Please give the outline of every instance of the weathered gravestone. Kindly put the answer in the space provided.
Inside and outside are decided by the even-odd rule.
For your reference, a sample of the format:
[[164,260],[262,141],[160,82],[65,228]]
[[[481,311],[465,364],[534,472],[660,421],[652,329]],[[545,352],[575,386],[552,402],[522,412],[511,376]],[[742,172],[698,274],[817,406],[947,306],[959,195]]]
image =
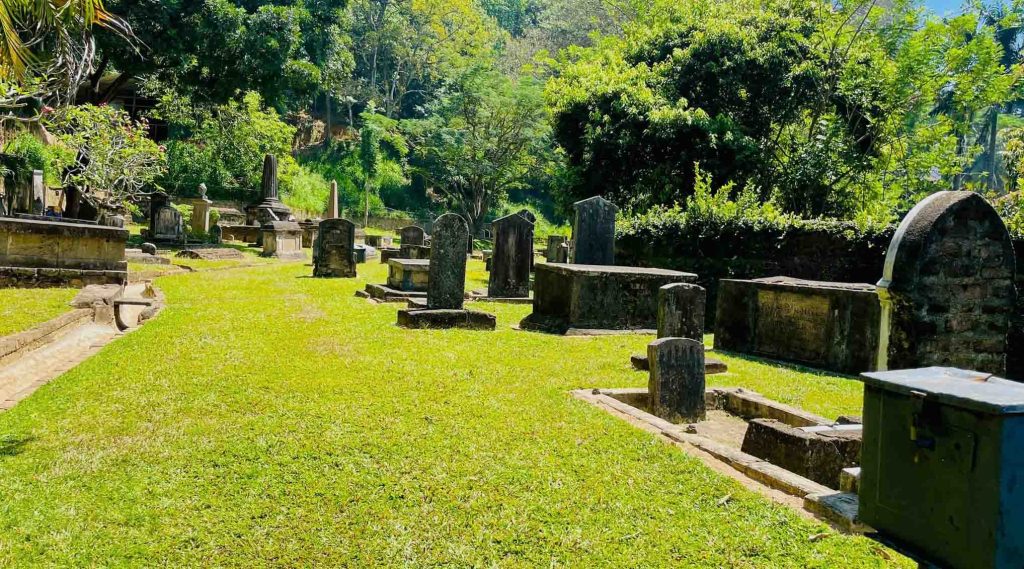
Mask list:
[[618,207],[609,201],[599,196],[574,203],[575,214],[573,226],[573,243],[571,255],[571,263],[587,265],[615,265],[615,223]]
[[548,237],[546,252],[545,256],[548,263],[566,263],[568,259],[568,238],[564,236],[553,235]]
[[[699,286],[689,283],[674,283],[663,286],[658,290],[657,335],[658,339],[671,337],[692,339],[703,343],[705,313],[706,309],[706,290]],[[705,357],[705,375],[724,373],[728,371],[727,365],[719,360]],[[647,354],[635,354],[630,357],[633,367],[639,371],[647,371],[651,368]]]
[[464,309],[467,254],[467,246],[470,236],[468,224],[460,215],[448,213],[435,220],[432,241],[432,254],[429,266],[429,278],[427,296],[427,310],[409,309],[400,311],[398,315],[398,325],[413,328],[463,328],[493,330],[497,321],[491,314]]
[[401,245],[415,245],[420,246],[425,245],[426,238],[424,230],[420,227],[413,225],[411,226],[407,226],[400,229],[400,239]]
[[686,338],[703,341],[705,316],[706,292],[702,287],[689,283],[674,283],[660,288],[658,292],[659,299],[658,314],[658,338],[672,337]]
[[512,214],[496,220],[492,223],[494,238],[494,247],[490,261],[490,271],[488,287],[488,296],[495,298],[524,298],[529,296],[531,265],[532,267],[534,224],[521,214]]
[[357,267],[354,253],[355,243],[355,227],[354,223],[346,219],[335,218],[321,221],[319,225],[318,240],[314,261],[314,276],[319,277],[342,278],[352,278],[357,276]]
[[705,378],[704,347],[702,342],[685,338],[661,338],[648,345],[648,357],[650,361],[650,373],[648,390],[652,409],[655,414],[674,422],[695,422],[703,420],[706,416],[705,403]]
[[162,192],[155,192],[151,198],[151,212],[150,225],[147,235],[150,240],[162,242],[180,242],[184,240],[184,228],[182,216],[178,210],[171,206],[169,196]]
[[1008,334],[1017,299],[1014,252],[1009,234],[999,215],[984,198],[972,192],[938,192],[919,203],[901,223],[888,251],[882,280],[877,284],[881,304],[881,321],[877,368],[881,370],[941,366],[975,370],[1001,375],[1006,372]]

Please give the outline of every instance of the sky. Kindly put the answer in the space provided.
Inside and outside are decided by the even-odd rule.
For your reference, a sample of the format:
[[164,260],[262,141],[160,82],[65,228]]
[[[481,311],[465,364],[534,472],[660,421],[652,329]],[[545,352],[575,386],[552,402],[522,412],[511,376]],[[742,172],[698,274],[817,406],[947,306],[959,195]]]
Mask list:
[[925,0],[925,4],[927,7],[940,14],[944,14],[948,12],[952,12],[960,7],[962,3],[962,0]]

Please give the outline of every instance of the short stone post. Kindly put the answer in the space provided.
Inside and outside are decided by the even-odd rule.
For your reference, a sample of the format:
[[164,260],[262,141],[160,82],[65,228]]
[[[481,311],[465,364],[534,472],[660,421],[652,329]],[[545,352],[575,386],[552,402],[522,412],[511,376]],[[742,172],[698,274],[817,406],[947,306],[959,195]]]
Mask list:
[[212,203],[211,199],[201,198],[193,202],[193,210],[191,220],[191,228],[194,233],[205,234],[209,232],[210,228],[210,210]]
[[705,363],[703,343],[696,340],[683,338],[661,338],[648,345],[648,357],[650,362],[649,393],[652,410],[656,414],[672,422],[697,422],[705,419]]
[[679,338],[687,338],[703,342],[706,299],[706,290],[697,285],[688,283],[674,283],[659,288],[658,323],[658,338],[674,337]]
[[546,252],[546,262],[553,263],[565,262],[567,255],[562,250],[567,247],[568,238],[564,236],[554,235],[548,236]]

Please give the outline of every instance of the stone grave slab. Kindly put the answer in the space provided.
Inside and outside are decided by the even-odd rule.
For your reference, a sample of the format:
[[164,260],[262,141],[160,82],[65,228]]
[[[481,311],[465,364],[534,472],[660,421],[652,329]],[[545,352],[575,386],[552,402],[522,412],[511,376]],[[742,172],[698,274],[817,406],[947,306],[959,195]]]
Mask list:
[[222,247],[218,248],[192,248],[179,251],[175,257],[182,258],[208,260],[242,260],[246,256],[240,251],[230,247]]
[[535,265],[534,312],[519,324],[524,329],[564,334],[573,329],[617,332],[640,331],[652,332],[657,328],[658,290],[665,285],[679,282],[690,283],[696,281],[697,275],[663,269],[649,268],[545,263]]
[[874,285],[869,284],[821,282],[779,277],[748,280],[723,279],[719,285],[715,345],[716,350],[729,351],[802,364],[821,369],[852,374],[874,369],[878,347],[880,307]]

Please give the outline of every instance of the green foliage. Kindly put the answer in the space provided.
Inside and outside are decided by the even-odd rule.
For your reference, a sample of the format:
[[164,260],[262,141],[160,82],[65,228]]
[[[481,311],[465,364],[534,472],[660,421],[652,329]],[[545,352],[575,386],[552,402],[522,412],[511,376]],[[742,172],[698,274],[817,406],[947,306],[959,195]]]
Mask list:
[[47,185],[54,186],[61,186],[61,171],[73,162],[74,156],[72,152],[60,145],[47,145],[34,135],[28,132],[23,132],[5,144],[4,152],[24,159],[28,170],[41,170],[44,174],[44,180]]
[[319,174],[300,167],[296,173],[290,180],[286,192],[283,196],[283,201],[289,206],[299,212],[304,212],[312,216],[320,216],[325,211],[330,191],[328,182]]
[[536,151],[547,139],[548,126],[545,119],[540,85],[526,76],[514,81],[489,68],[476,68],[461,77],[448,95],[440,98],[428,107],[428,118],[403,122],[403,128],[408,134],[413,151],[410,161],[415,173],[427,181],[437,201],[465,216],[475,232],[494,207],[504,199],[510,189],[520,187],[531,168],[538,164]]
[[148,129],[146,123],[133,121],[125,112],[110,106],[81,105],[61,108],[46,116],[45,125],[65,147],[78,150],[77,163],[64,174],[63,184],[72,184],[85,188],[108,193],[111,205],[119,205],[126,201],[134,201],[166,171],[166,157],[162,148],[148,138]]
[[285,123],[274,110],[265,108],[259,95],[249,92],[240,101],[213,108],[194,107],[189,100],[167,95],[160,103],[156,114],[171,124],[171,140],[167,143],[169,162],[169,168],[161,183],[173,193],[181,196],[196,196],[199,184],[205,183],[212,198],[254,200],[259,194],[264,156],[270,153],[278,158],[278,172],[282,195],[287,196],[293,191],[293,179],[299,172],[298,164],[291,155],[291,145],[296,129]]
[[720,184],[734,183],[733,189],[755,187],[763,199],[772,198],[782,210],[808,216],[890,220],[929,192],[969,183],[964,174],[980,153],[971,133],[977,117],[1008,100],[1014,93],[1019,70],[1004,65],[995,29],[972,13],[945,21],[920,21],[920,12],[900,1],[882,11],[874,2],[844,2],[837,10],[823,10],[811,0],[761,2],[744,0],[717,2],[697,0],[648,10],[619,38],[606,38],[590,49],[572,49],[559,66],[559,76],[549,84],[548,99],[554,110],[556,139],[565,150],[571,172],[570,193],[580,198],[600,191],[626,207],[640,209],[679,202],[694,191],[697,162]]

